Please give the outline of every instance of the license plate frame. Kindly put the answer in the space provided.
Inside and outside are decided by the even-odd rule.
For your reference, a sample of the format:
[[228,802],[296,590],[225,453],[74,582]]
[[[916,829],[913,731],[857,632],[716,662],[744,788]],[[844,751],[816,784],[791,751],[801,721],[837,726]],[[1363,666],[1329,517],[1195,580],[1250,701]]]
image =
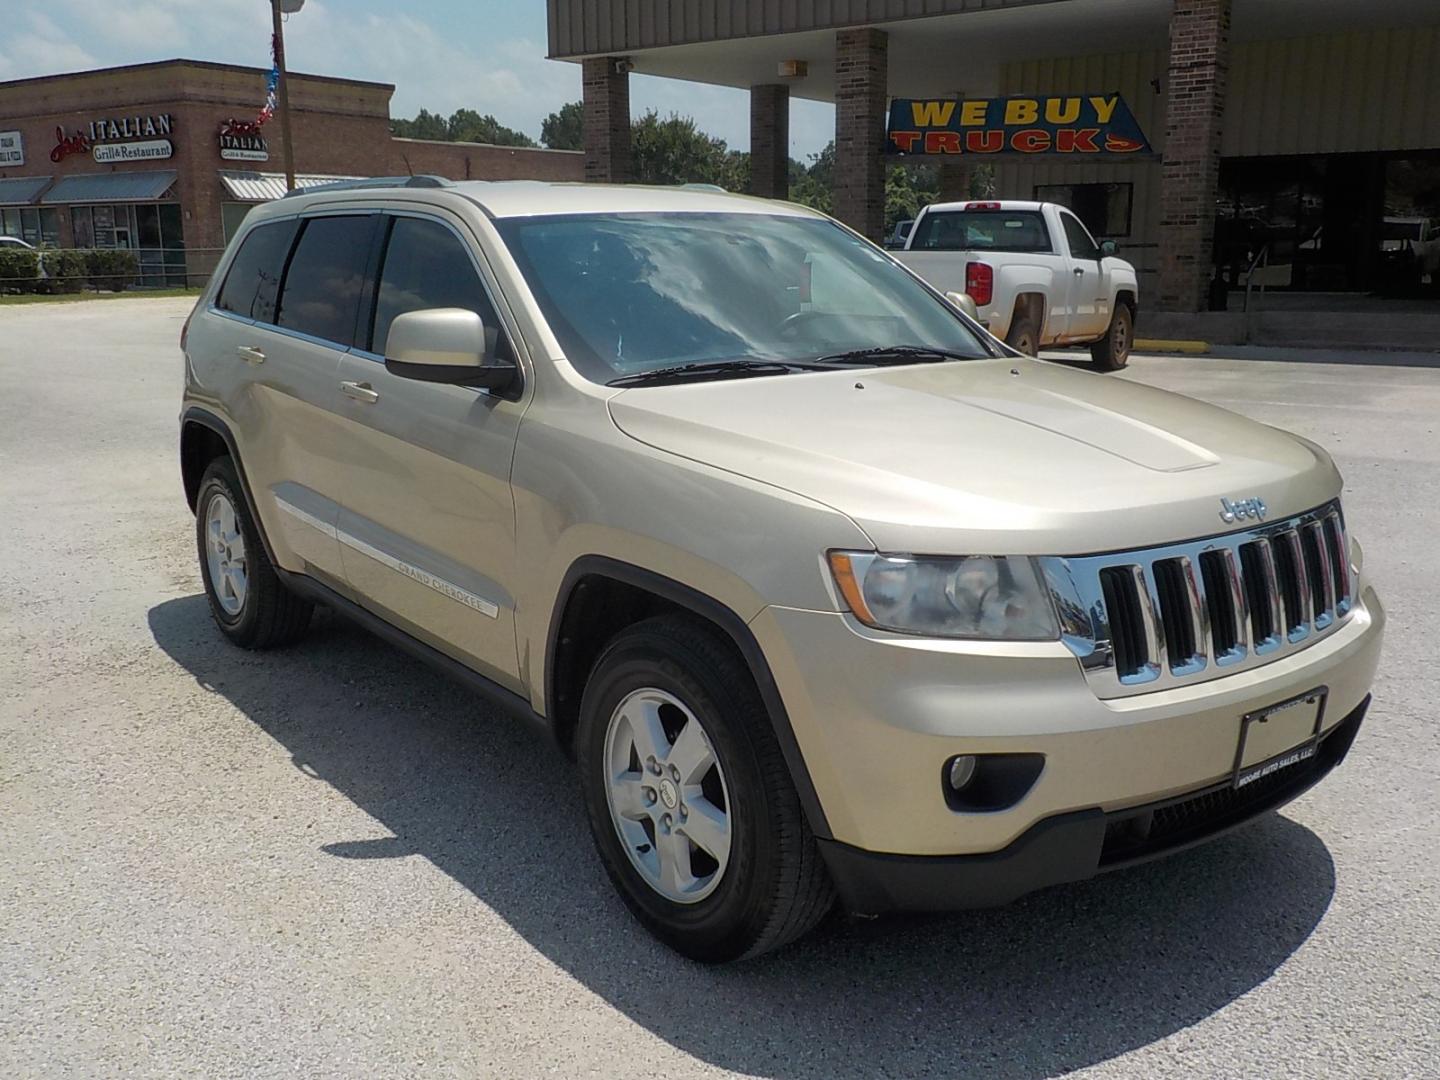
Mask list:
[[[1324,720],[1329,691],[1327,686],[1318,686],[1242,716],[1231,780],[1232,789],[1240,790],[1282,768],[1313,758],[1318,751]],[[1246,748],[1254,725],[1267,723],[1272,716],[1306,705],[1315,704],[1315,719],[1309,736],[1298,743],[1262,760],[1245,765]]]

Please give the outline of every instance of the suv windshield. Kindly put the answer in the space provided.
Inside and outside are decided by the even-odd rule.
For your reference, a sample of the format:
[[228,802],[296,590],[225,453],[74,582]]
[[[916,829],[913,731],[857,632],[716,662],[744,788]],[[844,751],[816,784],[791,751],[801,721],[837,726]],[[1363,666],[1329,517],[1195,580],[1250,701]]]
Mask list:
[[1053,248],[1042,214],[1035,210],[965,210],[926,213],[920,220],[910,244],[910,250],[979,250],[1020,253],[1052,252]]
[[[573,366],[597,383],[673,366],[732,360],[803,362],[853,350],[913,346],[978,358],[998,355],[940,298],[880,252],[827,220],[799,216],[740,213],[626,213],[501,219],[496,224]],[[738,364],[710,371],[707,377],[735,377]]]

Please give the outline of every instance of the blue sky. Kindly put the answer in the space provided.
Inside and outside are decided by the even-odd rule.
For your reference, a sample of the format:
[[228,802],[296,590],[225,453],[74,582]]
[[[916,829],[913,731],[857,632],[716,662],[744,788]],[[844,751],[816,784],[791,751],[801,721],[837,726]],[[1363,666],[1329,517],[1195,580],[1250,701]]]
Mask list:
[[[412,116],[421,106],[445,113],[469,106],[538,138],[541,118],[566,102],[580,98],[580,66],[546,60],[545,0],[308,0],[303,11],[289,19],[286,32],[289,63],[297,70],[395,83],[392,116]],[[265,66],[268,62],[269,5],[267,0],[3,0],[5,33],[0,38],[0,80],[65,71],[180,57]],[[634,75],[632,79],[632,111],[684,112],[735,148],[748,149],[748,95],[743,91]],[[792,156],[802,158],[821,149],[833,133],[833,110],[819,103],[795,102],[792,108]]]

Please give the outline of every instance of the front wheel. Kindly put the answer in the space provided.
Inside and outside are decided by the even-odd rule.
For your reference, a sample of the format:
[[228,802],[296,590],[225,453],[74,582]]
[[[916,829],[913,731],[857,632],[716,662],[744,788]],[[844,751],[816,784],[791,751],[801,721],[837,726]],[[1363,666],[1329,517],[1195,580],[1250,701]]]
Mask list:
[[1092,364],[1098,369],[1104,371],[1117,371],[1127,366],[1133,341],[1134,316],[1129,304],[1118,303],[1105,337],[1091,345]]
[[705,962],[731,961],[777,948],[807,932],[833,905],[833,891],[800,806],[765,707],[744,664],[727,641],[704,623],[678,616],[650,619],[625,631],[607,647],[593,669],[582,699],[576,749],[591,832],[609,875],[630,910],[655,936],[686,957]]

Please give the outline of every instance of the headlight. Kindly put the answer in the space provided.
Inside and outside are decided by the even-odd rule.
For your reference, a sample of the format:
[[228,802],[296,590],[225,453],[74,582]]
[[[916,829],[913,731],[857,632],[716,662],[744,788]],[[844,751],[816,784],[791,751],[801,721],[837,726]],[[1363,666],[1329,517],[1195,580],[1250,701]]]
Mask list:
[[1036,641],[1057,639],[1059,631],[1052,602],[1031,559],[977,556],[945,558],[831,551],[829,561],[836,583],[855,616],[866,625],[881,629],[938,637]]

